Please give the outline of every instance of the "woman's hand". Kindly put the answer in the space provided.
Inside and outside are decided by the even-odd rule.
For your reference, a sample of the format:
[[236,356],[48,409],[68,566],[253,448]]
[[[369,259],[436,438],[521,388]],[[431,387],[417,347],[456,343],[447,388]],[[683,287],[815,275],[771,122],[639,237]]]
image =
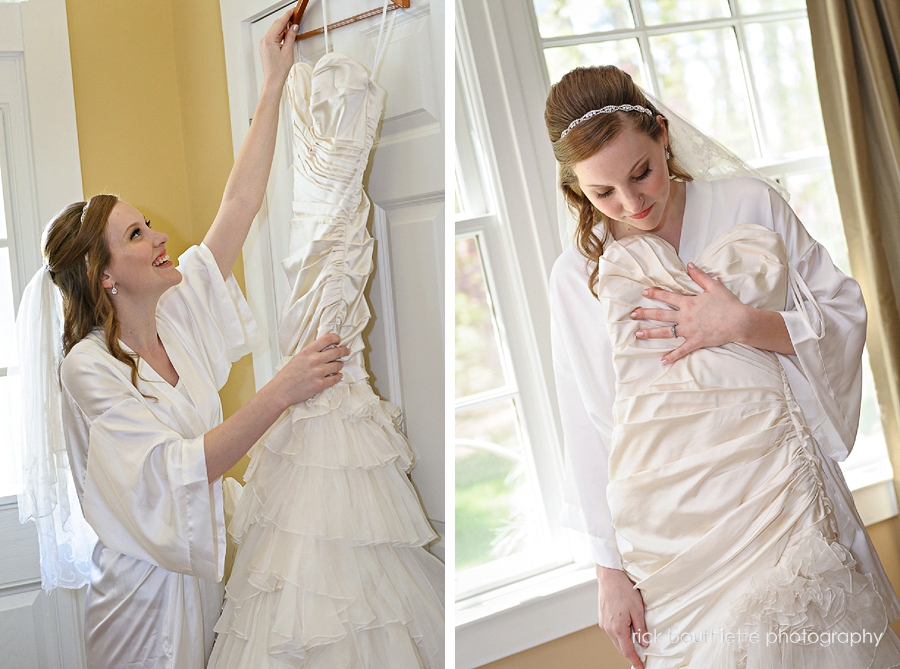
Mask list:
[[280,91],[294,62],[293,46],[299,29],[299,25],[291,23],[293,7],[273,23],[261,41],[259,46],[262,66],[265,81],[274,84]]
[[328,334],[320,338],[297,353],[253,398],[227,419],[204,435],[204,446],[209,484],[223,475],[241,459],[252,446],[289,406],[302,402],[331,386],[335,385],[342,377],[340,370],[344,364],[338,359],[350,355],[349,347],[339,346],[340,338],[335,334]]
[[[678,294],[661,288],[648,288],[641,292],[644,296],[672,306],[676,310],[637,308],[630,314],[633,319],[665,322],[670,325],[641,329],[635,335],[640,339],[668,338],[679,337],[686,340],[662,359],[663,364],[670,364],[697,349],[717,346],[737,341],[751,308],[744,304],[720,282],[708,275],[692,263],[687,264],[688,274],[704,291],[695,296]],[[675,324],[675,336],[671,324]]]
[[795,355],[795,350],[783,318],[778,312],[755,308],[744,304],[722,284],[692,263],[687,263],[688,274],[704,291],[695,296],[678,294],[661,288],[648,288],[641,292],[644,296],[671,305],[675,310],[636,308],[630,316],[636,320],[661,321],[669,325],[640,329],[635,336],[640,339],[667,338],[680,337],[686,341],[662,358],[662,364],[670,364],[696,350],[735,342],[788,355]]
[[608,568],[597,565],[596,570],[598,585],[598,605],[599,625],[610,637],[619,652],[637,669],[643,669],[643,664],[634,647],[634,640],[636,637],[644,648],[648,645],[646,640],[640,637],[648,632],[644,619],[644,604],[640,593],[635,587],[623,570]]
[[289,406],[303,402],[339,382],[342,377],[341,370],[343,363],[340,359],[350,355],[349,347],[340,346],[340,337],[335,334],[326,334],[295,354],[292,358],[276,375],[277,382],[283,387],[284,398]]

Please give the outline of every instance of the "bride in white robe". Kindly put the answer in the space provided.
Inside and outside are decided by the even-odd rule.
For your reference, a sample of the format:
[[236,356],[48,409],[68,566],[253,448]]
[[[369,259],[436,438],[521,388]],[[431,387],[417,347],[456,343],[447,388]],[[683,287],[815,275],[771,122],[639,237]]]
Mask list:
[[[282,87],[294,58],[290,11],[274,22],[260,44],[265,78],[252,125],[229,178],[219,213],[201,244],[182,254],[178,270],[166,253],[166,234],[153,230],[138,210],[110,195],[98,195],[65,208],[49,225],[43,247],[47,265],[36,274],[32,295],[52,296],[50,279],[61,289],[66,327],[54,345],[66,353],[59,372],[62,388],[62,423],[75,486],[86,519],[96,533],[85,611],[85,646],[89,668],[204,669],[213,644],[213,627],[221,609],[225,540],[221,478],[290,404],[305,400],[340,381],[341,357],[350,354],[334,333],[321,337],[299,353],[241,409],[224,421],[218,391],[226,382],[232,362],[243,355],[258,337],[256,326],[231,271],[263,196],[272,157]],[[46,382],[56,380],[54,349],[23,363]],[[21,317],[31,323],[49,322],[54,305],[39,302],[27,308],[38,313]],[[52,414],[30,417],[33,422],[52,421]]]
[[[592,84],[612,74],[621,83],[626,75],[611,67],[576,70],[559,83],[585,95],[550,94],[547,117],[569,202],[583,203],[581,225],[595,217],[592,206],[604,215],[592,230],[603,241],[598,261],[590,261],[573,245],[558,258],[550,278],[554,361],[570,478],[569,519],[587,528],[601,583],[600,622],[632,664],[650,667],[823,666],[893,666],[900,662],[900,645],[886,624],[900,615],[900,606],[866,534],[835,460],[845,458],[854,440],[859,411],[860,361],[865,335],[865,309],[857,284],[834,268],[826,251],[810,237],[781,196],[759,180],[743,178],[666,183],[684,145],[671,145],[663,123],[629,79],[623,85],[628,97],[590,99]],[[744,336],[760,343],[736,344],[737,338],[701,343],[679,356],[704,330],[723,332],[721,313],[746,316],[748,304],[758,325]],[[790,631],[838,632],[863,624],[875,636],[854,647],[793,642]],[[711,293],[717,287],[689,261],[716,277],[744,302],[737,310],[699,313],[688,296]],[[705,638],[703,634],[754,630],[764,635],[761,644]],[[597,148],[598,127],[620,122],[608,145]],[[786,631],[788,640],[767,644],[765,633]],[[581,107],[560,115],[574,98]],[[678,305],[695,311],[660,311]],[[761,466],[785,458],[767,472]],[[633,649],[634,634],[646,635]]]

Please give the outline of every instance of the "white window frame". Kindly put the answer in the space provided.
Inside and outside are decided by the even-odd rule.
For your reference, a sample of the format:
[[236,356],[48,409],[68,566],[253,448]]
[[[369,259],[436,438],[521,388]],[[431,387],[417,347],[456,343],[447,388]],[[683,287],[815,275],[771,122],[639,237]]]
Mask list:
[[[552,545],[561,547],[541,565],[524,572],[520,555],[503,558],[470,570],[456,581],[457,599],[478,598],[483,592],[573,562],[564,531],[555,520],[560,516],[562,473],[555,399],[548,392],[548,382],[552,382],[548,336],[536,331],[535,323],[549,323],[549,304],[545,274],[548,267],[530,278],[523,270],[522,257],[541,263],[533,240],[516,239],[510,221],[509,197],[502,197],[504,185],[491,178],[499,174],[486,121],[464,26],[458,24],[456,86],[464,91],[469,101],[474,127],[468,128],[464,120],[465,110],[458,94],[455,125],[457,133],[470,131],[474,134],[473,153],[457,156],[461,162],[468,163],[465,174],[480,174],[482,183],[470,178],[463,185],[471,197],[485,211],[455,215],[455,233],[457,238],[476,235],[479,240],[487,290],[490,294],[501,338],[509,347],[503,354],[503,366],[509,378],[509,385],[454,402],[457,411],[473,408],[503,397],[515,399],[529,475],[540,491]],[[535,444],[554,446],[534,448]]]
[[[493,298],[499,306],[510,341],[510,352],[523,400],[523,410],[538,470],[544,474],[539,483],[554,540],[566,544],[566,532],[558,526],[561,497],[561,428],[555,396],[549,330],[550,316],[548,282],[553,262],[563,249],[555,224],[559,214],[555,190],[556,166],[545,146],[546,134],[540,114],[549,84],[541,55],[534,47],[523,49],[517,44],[526,34],[537,34],[532,11],[526,2],[492,2],[488,0],[458,0],[456,17],[458,73],[472,102],[477,143],[484,149],[486,209],[493,213],[456,220],[457,235],[481,230],[490,254]],[[571,553],[556,567],[459,601],[456,608],[456,667],[475,667],[597,623],[593,565]],[[520,76],[523,71],[542,71],[540,80]]]
[[[522,275],[547,393],[555,397],[549,349],[549,304],[546,291],[550,268],[562,249],[555,223],[565,212],[556,190],[556,166],[549,148],[541,113],[550,83],[543,57],[543,48],[590,41],[591,35],[541,38],[531,0],[458,0],[457,19],[458,44],[472,50],[466,54],[475,76],[470,92],[479,97],[484,113],[482,130],[495,160],[499,205],[496,211],[505,212],[511,253],[530,271]],[[461,602],[456,610],[456,667],[476,667],[597,624],[597,595],[593,564],[574,562],[570,565],[507,585]],[[854,490],[854,497],[867,525],[898,514],[892,479]],[[774,164],[756,161],[755,167],[771,175],[820,167],[828,158],[827,152],[817,151]],[[672,32],[672,25],[645,27],[639,14],[634,29],[604,32],[603,37],[638,37],[644,53],[649,53],[647,39],[651,34]],[[723,27],[737,24],[736,33],[744,60],[744,23],[752,19],[735,14],[732,18],[677,24],[678,29]],[[753,122],[758,123],[759,99],[755,86],[749,93]],[[805,9],[778,12],[772,19],[807,18]],[[561,435],[555,398],[552,402],[556,435]],[[656,87],[652,62],[647,64],[649,81]],[[523,390],[529,381],[520,378]]]

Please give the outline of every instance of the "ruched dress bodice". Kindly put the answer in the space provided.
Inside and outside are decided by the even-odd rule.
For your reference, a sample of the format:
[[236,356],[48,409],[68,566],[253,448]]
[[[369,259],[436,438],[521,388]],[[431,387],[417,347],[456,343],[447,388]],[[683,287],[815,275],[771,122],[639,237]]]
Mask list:
[[339,383],[285,413],[252,449],[246,485],[229,529],[239,545],[210,666],[217,669],[303,667],[340,668],[389,667],[415,669],[443,666],[443,565],[423,547],[436,538],[407,474],[415,455],[399,427],[399,410],[373,393],[365,366],[363,332],[371,314],[363,293],[373,268],[373,242],[366,228],[370,205],[362,184],[386,96],[362,66],[343,54],[323,55],[314,68],[302,63],[294,66],[286,86],[293,128],[293,207],[288,258],[282,263],[292,290],[283,308],[278,334],[284,362],[320,336],[335,331],[350,350]]
[[[857,572],[850,552],[836,541],[837,531],[816,448],[776,354],[737,343],[697,350],[670,365],[661,364],[662,356],[685,341],[680,338],[636,339],[636,330],[655,324],[637,322],[629,316],[636,307],[661,307],[640,293],[654,285],[688,296],[701,292],[671,245],[649,233],[609,243],[600,261],[598,293],[606,312],[616,380],[616,392],[607,495],[624,569],[644,597],[648,629],[660,635],[646,651],[647,668],[765,666],[889,667],[900,661],[900,647],[889,628],[885,607],[869,576]],[[782,240],[776,232],[757,224],[740,224],[721,235],[700,254],[695,264],[721,282],[746,305],[775,311],[783,310],[789,290],[802,313],[804,286],[788,264]],[[857,644],[781,643],[797,631],[837,632],[858,629],[876,634]],[[759,636],[726,639],[715,635],[738,631]]]

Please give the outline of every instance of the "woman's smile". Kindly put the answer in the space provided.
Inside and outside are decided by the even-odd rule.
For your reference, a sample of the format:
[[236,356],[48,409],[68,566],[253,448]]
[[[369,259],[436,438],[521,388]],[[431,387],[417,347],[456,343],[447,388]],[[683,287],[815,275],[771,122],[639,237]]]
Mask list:
[[631,216],[632,219],[639,220],[646,218],[652,210],[654,205],[650,205],[650,206],[638,213]]

